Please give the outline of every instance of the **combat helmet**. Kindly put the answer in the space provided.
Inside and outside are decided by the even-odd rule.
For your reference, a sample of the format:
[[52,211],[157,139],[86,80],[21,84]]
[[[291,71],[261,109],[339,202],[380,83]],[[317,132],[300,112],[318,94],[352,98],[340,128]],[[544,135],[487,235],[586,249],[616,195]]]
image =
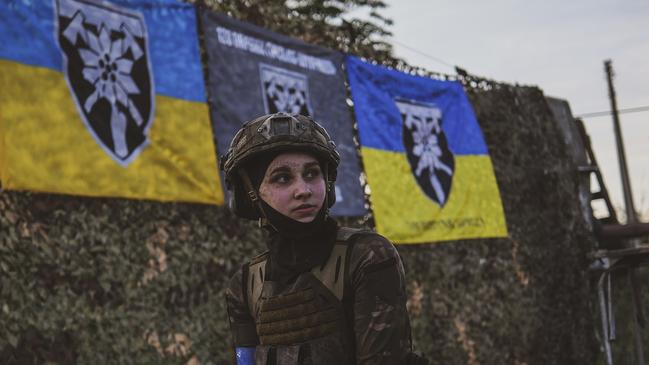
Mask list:
[[224,171],[226,187],[231,193],[229,204],[234,213],[241,217],[251,219],[263,218],[264,213],[259,200],[259,193],[252,183],[244,166],[249,162],[260,156],[285,151],[304,151],[312,154],[320,161],[326,184],[326,200],[327,208],[331,207],[335,201],[334,183],[336,179],[340,156],[334,143],[325,129],[312,119],[302,115],[292,115],[285,113],[276,113],[262,116],[245,123],[235,135],[227,152],[220,160],[220,167]]

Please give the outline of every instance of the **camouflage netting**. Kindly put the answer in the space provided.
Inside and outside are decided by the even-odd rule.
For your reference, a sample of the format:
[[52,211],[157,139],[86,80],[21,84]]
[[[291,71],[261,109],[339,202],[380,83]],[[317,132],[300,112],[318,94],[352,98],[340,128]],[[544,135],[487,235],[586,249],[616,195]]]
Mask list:
[[581,212],[577,195],[578,176],[540,90],[534,88],[514,87],[500,85],[488,90],[471,89],[469,94],[489,148],[504,206],[510,237],[505,239],[471,240],[444,243],[432,246],[404,247],[401,251],[406,262],[412,284],[411,310],[417,347],[422,349],[440,364],[593,364],[598,352],[590,303],[586,253],[596,245]]
[[[222,364],[231,360],[223,292],[227,279],[244,259],[263,249],[257,226],[237,219],[223,207],[109,199],[96,199],[5,191],[0,194],[0,358],[3,363],[114,364]],[[494,85],[470,89],[470,95],[490,150],[505,209],[510,238],[459,241],[399,247],[406,266],[409,285],[409,301],[415,346],[437,364],[592,364],[600,357],[595,335],[596,320],[587,273],[586,253],[596,246],[579,209],[577,176],[540,89]]]

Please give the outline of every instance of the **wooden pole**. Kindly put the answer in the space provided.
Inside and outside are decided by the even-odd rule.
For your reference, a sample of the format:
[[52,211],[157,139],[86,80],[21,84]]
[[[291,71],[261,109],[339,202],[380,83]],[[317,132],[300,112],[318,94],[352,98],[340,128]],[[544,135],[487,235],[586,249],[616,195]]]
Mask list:
[[616,141],[618,158],[623,190],[627,220],[627,223],[637,223],[637,219],[635,207],[633,202],[632,191],[629,176],[621,130],[615,92],[613,84],[613,78],[614,74],[612,68],[612,60],[604,60],[605,71],[607,76],[609,96],[611,104],[611,109],[613,117],[614,131]]

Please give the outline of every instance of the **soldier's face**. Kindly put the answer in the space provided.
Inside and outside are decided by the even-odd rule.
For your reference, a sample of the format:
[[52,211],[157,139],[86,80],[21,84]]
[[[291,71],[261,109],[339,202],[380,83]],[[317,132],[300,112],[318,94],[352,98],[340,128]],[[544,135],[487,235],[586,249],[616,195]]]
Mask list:
[[259,189],[260,197],[270,206],[285,216],[304,223],[313,221],[324,203],[326,193],[324,177],[318,161],[311,155],[300,152],[287,152],[279,155],[271,162],[267,169]]

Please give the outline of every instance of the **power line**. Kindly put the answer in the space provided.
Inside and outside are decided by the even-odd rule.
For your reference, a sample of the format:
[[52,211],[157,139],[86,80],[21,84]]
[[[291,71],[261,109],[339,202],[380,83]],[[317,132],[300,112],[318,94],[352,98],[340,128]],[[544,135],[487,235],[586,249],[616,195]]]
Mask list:
[[[455,69],[459,67],[449,63],[439,58],[426,53],[419,50],[415,48],[402,43],[393,38],[392,38],[391,42],[420,55],[436,62]],[[581,118],[586,118],[607,116],[612,114],[612,111],[602,111],[598,112],[593,112],[580,114],[574,117]],[[649,106],[644,106],[640,107],[622,109],[618,109],[619,114],[633,113],[649,111]]]
[[[574,117],[581,118],[598,117],[611,115],[613,113],[610,111],[601,111],[599,112],[594,112],[577,115]],[[630,108],[622,109],[618,109],[618,114],[632,113],[649,111],[649,106],[643,106],[639,107]]]
[[398,45],[411,51],[419,54],[434,61],[449,67],[453,68],[457,67],[439,58],[423,52],[419,50],[409,46],[397,41],[393,38],[392,38],[391,42]]

